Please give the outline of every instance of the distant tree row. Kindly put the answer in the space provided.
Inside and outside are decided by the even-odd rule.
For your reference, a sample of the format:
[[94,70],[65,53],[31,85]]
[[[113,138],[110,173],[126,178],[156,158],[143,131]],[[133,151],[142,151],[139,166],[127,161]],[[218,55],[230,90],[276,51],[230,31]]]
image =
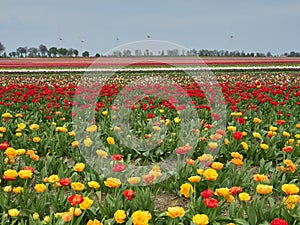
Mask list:
[[[64,48],[51,47],[48,49],[46,45],[40,44],[38,48],[34,47],[19,47],[14,51],[9,52],[8,55],[5,51],[4,53],[5,47],[0,41],[0,57],[51,57],[77,57],[79,56],[79,52],[77,49],[69,48],[70,49]],[[83,57],[89,57],[89,51],[85,51],[81,53]],[[3,54],[1,53],[4,52]]]
[[214,50],[209,50],[205,49],[199,50],[198,51],[194,49],[186,51],[181,51],[177,49],[165,50],[159,51],[158,53],[154,53],[150,51],[147,49],[143,51],[139,49],[137,49],[133,51],[135,52],[131,52],[131,50],[122,50],[124,51],[117,50],[113,51],[109,56],[116,57],[134,57],[134,56],[138,57],[157,56],[168,57],[189,56],[211,57],[276,57],[280,56],[289,57],[300,57],[300,53],[299,52],[295,52],[293,51],[289,53],[285,53],[281,55],[274,55],[273,56],[271,52],[264,53],[258,52],[246,53],[243,51],[236,51]]
[[[185,50],[181,51],[177,49],[162,50],[156,53],[152,52],[148,49],[142,51],[141,49],[137,49],[132,52],[132,51],[128,49],[121,51],[117,50],[112,52],[109,56],[118,57],[137,57],[160,56],[166,57],[189,56],[212,57],[275,57],[279,56],[290,57],[300,57],[300,52],[291,51],[290,53],[285,53],[281,55],[272,55],[272,52],[262,53],[258,52],[246,53],[243,51],[237,51],[215,50],[211,50],[203,49],[198,51],[194,49],[185,51]],[[48,49],[46,45],[40,44],[38,48],[34,47],[19,47],[14,51],[8,53],[4,52],[5,47],[0,41],[0,57],[63,57],[78,57],[80,52],[76,49],[70,48],[58,48],[53,46]],[[85,51],[81,53],[83,57],[89,57],[90,55],[88,51]],[[94,56],[100,57],[99,52]]]

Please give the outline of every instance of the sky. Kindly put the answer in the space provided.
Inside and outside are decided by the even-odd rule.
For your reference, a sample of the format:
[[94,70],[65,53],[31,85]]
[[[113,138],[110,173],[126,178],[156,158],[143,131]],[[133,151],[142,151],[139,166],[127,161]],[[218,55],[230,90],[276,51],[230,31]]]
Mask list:
[[160,40],[174,43],[189,49],[227,50],[231,51],[236,50],[248,52],[269,52],[276,54],[293,51],[300,51],[300,0],[185,0],[70,0],[0,0],[0,41],[6,48],[6,52],[15,51],[19,46],[36,47],[44,43],[48,48],[54,46],[58,47],[75,48],[80,51],[87,50],[93,55],[97,53],[103,54],[120,45],[137,41],[145,40],[149,34],[151,40]]

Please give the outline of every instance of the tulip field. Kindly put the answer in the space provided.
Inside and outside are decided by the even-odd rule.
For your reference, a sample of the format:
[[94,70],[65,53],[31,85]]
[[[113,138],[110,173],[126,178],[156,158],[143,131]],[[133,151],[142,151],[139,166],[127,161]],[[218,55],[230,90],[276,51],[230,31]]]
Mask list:
[[164,64],[187,66],[188,65],[194,65],[199,64],[199,60],[207,65],[229,65],[233,66],[238,65],[258,65],[265,64],[269,65],[288,64],[295,64],[299,65],[300,61],[299,57],[270,57],[272,58],[264,57],[260,58],[248,57],[207,57],[203,58],[193,57],[149,57],[145,58],[141,57],[130,57],[126,58],[122,57],[102,57],[97,60],[97,58],[71,58],[20,58],[6,59],[4,58],[0,60],[0,68],[52,68],[54,67],[59,68],[63,68],[86,67],[96,64],[100,67],[108,67],[133,65],[138,66],[157,66],[163,64],[157,62],[164,62]]
[[[205,71],[188,73],[183,70],[169,71],[120,71],[113,74],[72,72],[22,73],[1,71],[0,76],[0,177],[0,224],[32,225],[36,224],[105,225],[111,224],[142,225],[182,224],[191,225],[300,225],[300,70],[252,70],[250,65],[247,71],[218,71],[204,75]],[[84,61],[82,66],[88,66]]]

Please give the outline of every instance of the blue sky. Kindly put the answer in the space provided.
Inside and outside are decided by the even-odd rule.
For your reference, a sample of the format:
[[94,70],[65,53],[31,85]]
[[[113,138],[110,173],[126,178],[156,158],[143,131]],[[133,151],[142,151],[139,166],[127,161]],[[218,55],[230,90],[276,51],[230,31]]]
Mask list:
[[[130,42],[145,40],[149,34],[151,39],[169,41],[193,49],[243,50],[247,52],[265,52],[269,51],[275,54],[287,52],[294,50],[300,51],[300,1],[296,0],[229,0],[225,1],[219,0],[153,0],[149,1],[143,0],[55,0],[48,1],[41,0],[0,0],[1,11],[0,16],[0,41],[5,45],[7,53],[20,46],[37,47],[42,43],[48,47],[55,46],[71,47],[90,51],[92,55],[97,52],[104,53],[116,46]],[[59,37],[63,39],[61,43]]]

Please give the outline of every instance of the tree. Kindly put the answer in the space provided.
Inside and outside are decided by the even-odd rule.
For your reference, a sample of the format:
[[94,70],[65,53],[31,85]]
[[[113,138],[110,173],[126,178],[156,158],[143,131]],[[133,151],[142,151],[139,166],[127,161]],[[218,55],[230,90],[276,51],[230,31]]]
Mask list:
[[59,48],[58,51],[59,56],[66,56],[68,52],[69,51],[65,48]]
[[67,55],[72,57],[74,54],[74,49],[73,48],[69,48],[67,52]]
[[100,57],[100,55],[101,54],[97,53],[96,52],[95,57]]
[[135,56],[140,57],[142,56],[142,52],[141,49],[136,49],[135,52]]
[[239,57],[240,56],[240,52],[236,50],[235,52],[234,50],[234,55],[232,56]]
[[219,51],[217,50],[213,50],[212,52],[212,56],[219,56]]
[[79,51],[76,49],[74,49],[74,55],[77,57],[79,55]]
[[32,47],[28,49],[29,58],[30,57],[36,57],[38,52],[38,49],[34,47]]
[[189,49],[186,53],[187,56],[196,56],[197,55],[197,51],[194,49],[190,50]]
[[265,57],[265,55],[266,54],[262,53],[257,52],[256,55],[256,57]]
[[5,50],[5,46],[0,42],[0,54]]
[[48,51],[47,47],[45,45],[41,44],[40,43],[39,50],[43,57],[45,56],[45,55]]
[[115,51],[113,51],[112,56],[117,57],[121,57],[122,55],[121,51],[117,50]]
[[179,56],[179,50],[177,49],[170,49],[172,50],[167,50],[167,56],[173,56],[171,57],[178,56]]
[[123,56],[126,57],[130,57],[131,55],[131,51],[129,50],[123,50]]
[[287,56],[290,57],[295,57],[296,56],[296,52],[295,51],[291,51],[289,55]]
[[89,52],[88,51],[84,51],[82,54],[83,57],[89,57]]
[[146,49],[144,52],[144,56],[150,56],[150,52],[149,49]]
[[55,47],[51,47],[48,52],[48,56],[56,57],[56,56],[58,53],[58,49]]
[[9,53],[9,57],[16,57],[17,55],[18,54],[14,51],[13,51]]
[[16,51],[18,56],[24,57],[25,56],[26,58],[27,51],[27,47],[18,47]]
[[220,50],[222,51],[219,51],[219,56],[224,56],[225,53],[224,50]]
[[16,49],[16,56],[19,57],[20,57],[21,53],[20,54],[21,50],[21,47],[20,47]]

